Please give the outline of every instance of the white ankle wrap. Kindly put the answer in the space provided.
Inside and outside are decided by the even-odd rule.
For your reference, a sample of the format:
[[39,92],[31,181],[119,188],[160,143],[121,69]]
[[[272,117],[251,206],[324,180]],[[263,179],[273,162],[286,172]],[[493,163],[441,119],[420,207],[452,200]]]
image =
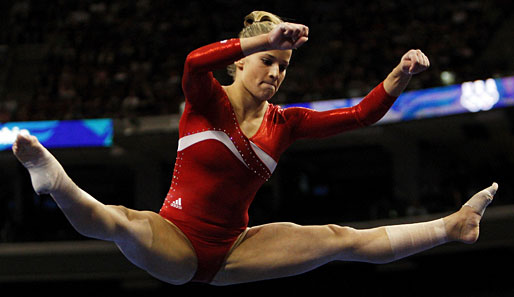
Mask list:
[[391,246],[395,260],[406,257],[419,252],[429,249],[446,242],[447,240],[447,235],[443,219],[438,219],[438,220],[420,223],[389,226],[385,227]]

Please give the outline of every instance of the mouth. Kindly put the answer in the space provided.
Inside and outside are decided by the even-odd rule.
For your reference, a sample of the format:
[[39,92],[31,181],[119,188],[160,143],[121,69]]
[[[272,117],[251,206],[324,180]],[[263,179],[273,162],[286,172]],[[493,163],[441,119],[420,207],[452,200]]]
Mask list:
[[273,83],[265,82],[262,83],[265,85],[273,87],[276,91],[277,88],[277,85]]

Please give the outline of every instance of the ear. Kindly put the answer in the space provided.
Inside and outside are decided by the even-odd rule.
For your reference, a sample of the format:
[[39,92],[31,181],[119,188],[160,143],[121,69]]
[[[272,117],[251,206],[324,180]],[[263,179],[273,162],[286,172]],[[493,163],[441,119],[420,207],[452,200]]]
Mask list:
[[234,63],[237,69],[242,70],[243,70],[245,61],[244,57],[243,59],[241,59],[237,61]]

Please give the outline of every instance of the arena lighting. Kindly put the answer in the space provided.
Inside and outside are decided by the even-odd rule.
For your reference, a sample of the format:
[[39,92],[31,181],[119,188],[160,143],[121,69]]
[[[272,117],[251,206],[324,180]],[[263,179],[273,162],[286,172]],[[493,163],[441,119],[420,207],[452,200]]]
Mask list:
[[[493,79],[477,80],[460,84],[434,88],[412,91],[403,93],[396,101],[389,111],[378,123],[387,123],[444,116],[463,113],[485,111],[514,105],[514,77],[509,77]],[[309,108],[320,111],[352,106],[358,104],[363,98],[352,98],[350,99],[341,99],[310,102],[285,105],[284,107],[299,106]]]
[[43,145],[48,148],[66,148],[89,147],[107,147],[112,145],[113,131],[113,121],[110,119],[88,119],[86,120],[58,121],[11,122],[0,125],[0,150],[5,150],[10,149],[18,134],[28,134],[36,136]]

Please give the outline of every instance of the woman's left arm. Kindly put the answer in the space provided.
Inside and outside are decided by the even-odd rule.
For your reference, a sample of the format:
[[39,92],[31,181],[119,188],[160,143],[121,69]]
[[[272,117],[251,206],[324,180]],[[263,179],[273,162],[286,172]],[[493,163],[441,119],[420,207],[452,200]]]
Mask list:
[[302,138],[316,138],[332,136],[343,132],[361,127],[372,125],[383,117],[394,103],[396,99],[404,90],[408,84],[412,75],[419,73],[425,70],[429,67],[429,59],[419,50],[410,50],[402,57],[400,62],[391,72],[384,81],[367,94],[360,103],[352,107],[331,110],[321,112],[304,108],[287,108],[284,113],[292,125],[292,131],[291,140]]

